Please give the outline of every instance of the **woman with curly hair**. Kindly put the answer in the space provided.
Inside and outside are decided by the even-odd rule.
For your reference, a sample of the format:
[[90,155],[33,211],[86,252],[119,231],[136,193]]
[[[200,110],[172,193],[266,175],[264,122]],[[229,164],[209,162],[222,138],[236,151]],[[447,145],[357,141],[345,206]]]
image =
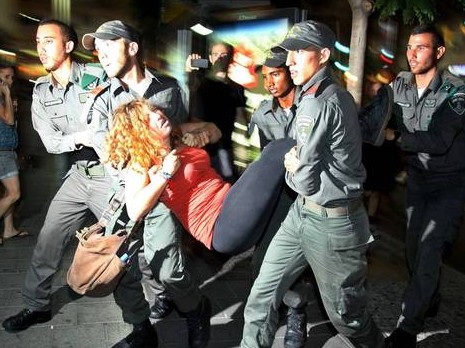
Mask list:
[[294,140],[284,139],[270,143],[262,152],[260,159],[251,164],[234,185],[226,182],[211,167],[209,157],[205,150],[197,148],[207,143],[217,141],[221,132],[211,123],[194,123],[182,124],[178,129],[173,127],[162,111],[152,106],[146,100],[134,100],[116,109],[114,115],[114,123],[107,139],[107,160],[116,168],[125,170],[127,215],[134,221],[140,220],[159,201],[163,202],[176,216],[187,231],[208,248],[222,253],[235,254],[246,250],[251,247],[259,240],[267,223],[284,181],[284,156],[296,142]]

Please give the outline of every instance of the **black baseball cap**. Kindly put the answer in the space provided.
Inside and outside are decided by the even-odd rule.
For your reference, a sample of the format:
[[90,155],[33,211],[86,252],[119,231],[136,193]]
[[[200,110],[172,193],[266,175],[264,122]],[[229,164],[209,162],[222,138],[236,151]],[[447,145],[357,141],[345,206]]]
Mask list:
[[104,23],[97,28],[96,32],[92,33],[88,33],[83,36],[82,40],[82,44],[85,49],[90,50],[95,50],[95,38],[106,40],[115,40],[121,38],[127,39],[128,41],[133,42],[140,43],[140,35],[138,31],[129,25],[126,24],[119,20],[113,20]]
[[278,52],[283,50],[292,51],[306,48],[310,46],[315,46],[321,48],[326,48],[333,49],[336,39],[336,37],[333,31],[329,27],[322,23],[312,20],[309,20],[297,23],[290,29],[283,41],[275,47],[271,48],[273,52]]
[[285,65],[287,58],[287,51],[283,50],[280,50],[276,52],[269,50],[266,55],[265,59],[262,65],[265,66],[272,68],[280,67]]

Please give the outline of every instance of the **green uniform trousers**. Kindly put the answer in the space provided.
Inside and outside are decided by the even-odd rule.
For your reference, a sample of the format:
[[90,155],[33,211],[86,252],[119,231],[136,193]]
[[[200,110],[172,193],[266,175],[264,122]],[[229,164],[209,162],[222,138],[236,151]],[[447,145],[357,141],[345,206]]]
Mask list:
[[306,266],[310,265],[314,274],[323,303],[331,322],[339,332],[349,338],[357,347],[370,348],[383,347],[384,338],[367,311],[365,286],[367,271],[366,251],[372,239],[369,230],[368,219],[363,205],[350,215],[330,218],[310,211],[304,207],[302,197],[297,197],[281,227],[270,244],[258,276],[253,286],[244,311],[245,323],[241,345],[242,348],[271,347],[278,324],[278,308],[285,293]]
[[[188,270],[185,264],[185,257],[182,251],[181,237],[182,227],[168,208],[159,202],[145,218],[142,226],[131,243],[130,248],[130,254],[133,254],[131,265],[114,292],[115,302],[123,311],[123,321],[134,324],[139,323],[148,318],[150,311],[149,305],[145,298],[141,282],[142,275],[137,254],[137,248],[143,245],[145,258],[154,278],[153,280],[162,285],[172,297],[177,309],[181,312],[189,312],[197,308],[201,297],[197,283]],[[115,229],[116,218],[115,217],[107,227],[107,233]],[[115,214],[117,218],[121,214],[121,210]]]

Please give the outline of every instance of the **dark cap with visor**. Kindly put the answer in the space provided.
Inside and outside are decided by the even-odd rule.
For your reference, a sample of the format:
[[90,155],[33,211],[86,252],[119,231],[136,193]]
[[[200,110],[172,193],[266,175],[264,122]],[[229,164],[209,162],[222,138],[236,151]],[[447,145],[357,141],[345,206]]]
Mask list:
[[332,49],[336,41],[336,37],[333,31],[329,27],[322,23],[312,20],[308,20],[302,22],[296,23],[290,30],[283,41],[275,47],[271,48],[273,52],[278,52],[283,50],[294,51],[301,49],[305,49],[311,46],[315,46],[321,48],[327,48]]
[[285,50],[281,50],[273,52],[274,51],[269,50],[262,65],[265,66],[272,68],[280,67],[285,66],[285,65],[287,58],[287,53]]
[[104,23],[97,28],[96,32],[92,33],[88,33],[83,36],[82,41],[83,47],[88,50],[95,50],[95,38],[106,40],[115,40],[121,38],[123,38],[131,42],[140,43],[140,35],[138,31],[132,27],[126,24],[119,20],[113,20]]

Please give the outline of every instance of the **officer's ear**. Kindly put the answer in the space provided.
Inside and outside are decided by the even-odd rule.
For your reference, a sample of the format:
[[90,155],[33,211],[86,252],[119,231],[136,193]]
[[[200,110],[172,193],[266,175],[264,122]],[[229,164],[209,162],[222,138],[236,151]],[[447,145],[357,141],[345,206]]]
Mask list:
[[438,60],[442,58],[442,57],[445,53],[446,48],[444,46],[440,46],[436,48],[436,59]]
[[324,64],[328,61],[330,57],[331,51],[329,48],[324,48],[320,50],[320,64]]
[[137,43],[135,42],[130,42],[128,45],[128,51],[131,56],[136,56],[139,49],[139,47]]
[[67,54],[71,53],[74,49],[74,43],[73,41],[69,41],[65,43],[65,50]]

